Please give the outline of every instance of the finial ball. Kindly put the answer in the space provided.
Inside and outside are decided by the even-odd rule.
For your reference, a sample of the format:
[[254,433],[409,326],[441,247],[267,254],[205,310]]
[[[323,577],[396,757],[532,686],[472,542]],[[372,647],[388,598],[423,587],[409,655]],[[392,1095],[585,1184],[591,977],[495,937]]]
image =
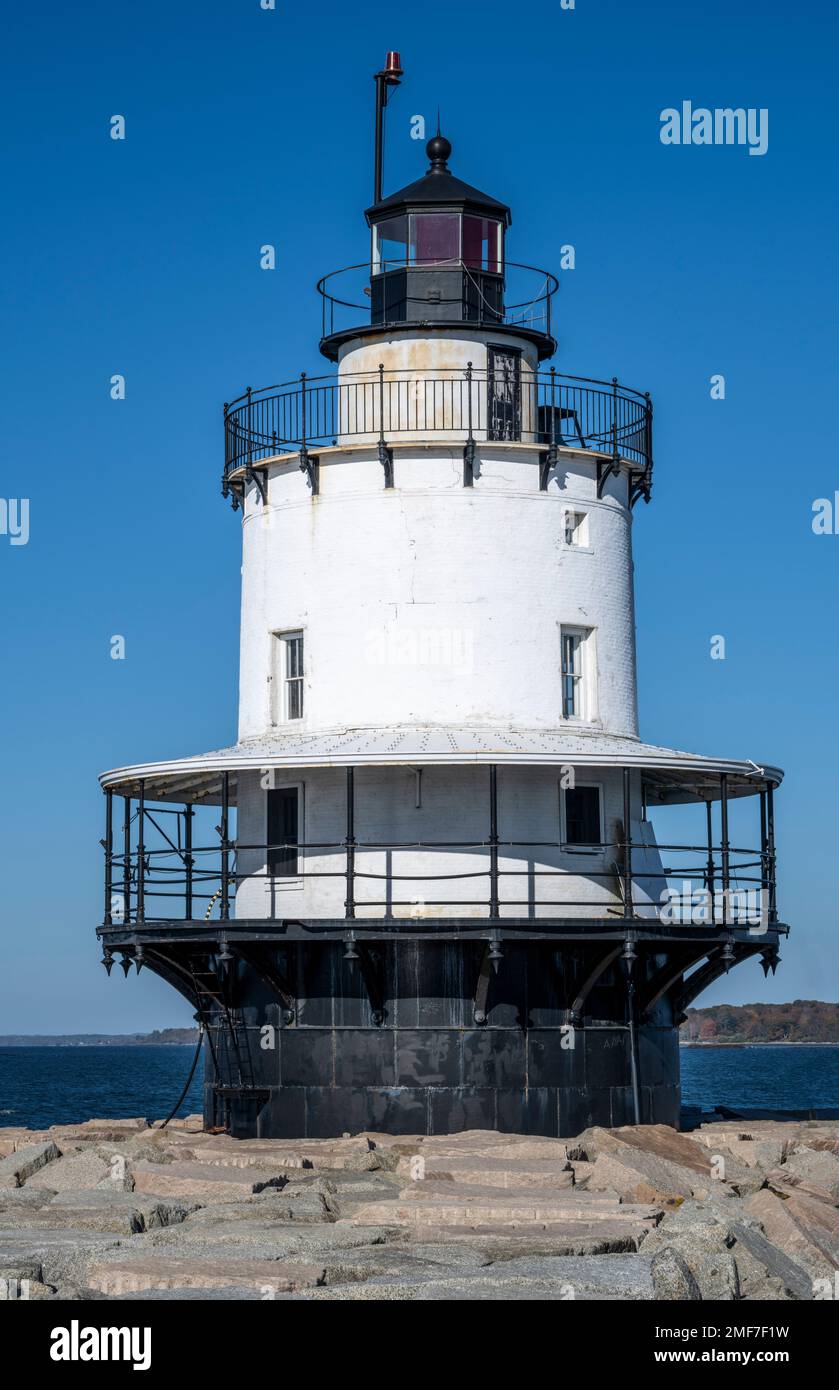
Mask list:
[[426,150],[429,158],[432,163],[440,163],[445,164],[452,152],[452,146],[448,139],[438,133],[427,142]]

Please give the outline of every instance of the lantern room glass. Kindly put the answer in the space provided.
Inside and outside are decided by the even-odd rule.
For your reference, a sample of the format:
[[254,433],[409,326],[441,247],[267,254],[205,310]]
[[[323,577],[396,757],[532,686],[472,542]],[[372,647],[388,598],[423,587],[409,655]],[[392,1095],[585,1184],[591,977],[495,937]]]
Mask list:
[[498,220],[467,215],[463,216],[462,244],[462,258],[465,265],[471,269],[482,270],[497,274],[501,274],[501,224]]
[[450,211],[429,212],[414,212],[388,218],[374,225],[372,270],[375,275],[406,266],[442,266],[464,264],[467,268],[501,274],[503,266],[501,221]]
[[416,265],[456,265],[460,260],[460,216],[455,213],[435,213],[411,214],[411,221],[414,233]]

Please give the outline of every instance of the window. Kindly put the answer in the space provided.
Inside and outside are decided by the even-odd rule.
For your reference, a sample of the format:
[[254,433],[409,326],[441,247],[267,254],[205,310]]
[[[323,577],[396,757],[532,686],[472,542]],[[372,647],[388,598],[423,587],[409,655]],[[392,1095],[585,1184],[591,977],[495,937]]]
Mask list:
[[273,676],[274,692],[273,723],[291,720],[302,719],[304,711],[304,636],[301,630],[275,634],[275,659]]
[[379,273],[405,265],[413,256],[409,255],[410,249],[408,238],[408,219],[404,215],[387,219],[374,226],[373,249],[373,273]]
[[586,512],[565,511],[565,543],[570,546],[584,547],[588,545],[588,525]]
[[409,265],[457,265],[462,261],[468,268],[500,274],[502,270],[502,224],[500,220],[451,212],[415,212],[387,218],[373,226],[372,274],[378,274]]
[[462,237],[463,245],[463,261],[469,268],[497,273],[501,273],[501,223],[497,220],[465,215],[463,219]]
[[601,822],[601,788],[596,785],[586,785],[564,789],[564,843],[575,846],[598,846],[602,843]]
[[575,628],[562,626],[560,630],[561,688],[561,706],[563,719],[590,720],[595,717],[596,709],[594,678],[594,652],[591,629]]
[[295,876],[298,872],[299,810],[299,790],[295,787],[268,790],[267,795],[267,865],[269,874],[273,876]]
[[582,640],[580,634],[564,631],[562,637],[562,712],[564,718],[579,718],[582,714]]
[[412,214],[411,219],[416,261],[418,265],[457,263],[460,258],[460,217],[453,213],[428,213],[426,214]]

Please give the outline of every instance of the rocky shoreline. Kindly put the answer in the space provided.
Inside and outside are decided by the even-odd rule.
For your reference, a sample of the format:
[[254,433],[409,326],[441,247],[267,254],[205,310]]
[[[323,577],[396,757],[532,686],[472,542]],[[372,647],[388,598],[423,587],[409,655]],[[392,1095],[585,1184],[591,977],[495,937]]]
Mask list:
[[839,1121],[725,1120],[701,1124],[688,1135],[663,1126],[590,1129],[570,1140],[476,1131],[431,1137],[360,1134],[339,1139],[241,1140],[204,1132],[195,1115],[161,1128],[144,1120],[97,1120],[40,1131],[0,1128],[0,1298],[56,1299],[519,1300],[807,1301],[839,1297]]

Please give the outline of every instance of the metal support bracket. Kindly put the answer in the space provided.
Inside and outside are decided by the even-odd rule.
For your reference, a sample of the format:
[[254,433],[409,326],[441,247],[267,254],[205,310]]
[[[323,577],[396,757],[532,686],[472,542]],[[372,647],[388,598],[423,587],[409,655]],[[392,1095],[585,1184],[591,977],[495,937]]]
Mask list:
[[319,494],[319,472],[320,464],[318,456],[309,454],[305,446],[300,450],[299,463],[300,471],[306,475],[310,488],[312,497]]
[[635,503],[642,497],[647,504],[651,497],[651,485],[647,470],[640,472],[633,470],[630,473],[630,508],[634,507]]
[[551,443],[547,451],[539,453],[539,483],[540,491],[547,491],[549,477],[552,470],[556,466],[558,454],[556,443]]
[[370,1004],[372,1021],[375,1027],[381,1027],[385,1018],[385,986],[383,965],[381,952],[365,943],[356,942],[359,966]]
[[608,462],[599,459],[597,462],[597,498],[601,499],[606,481],[613,474],[617,476],[620,474],[620,460],[619,456],[615,456]]
[[392,489],[394,485],[393,452],[381,439],[378,445],[378,458],[384,472],[384,485],[386,489]]
[[590,993],[604,973],[623,952],[624,948],[623,943],[616,946],[611,947],[595,961],[591,965],[587,975],[580,985],[577,993],[568,1010],[569,1020],[574,1025],[581,1021],[585,1005]]
[[471,488],[474,484],[475,441],[471,440],[464,446],[463,457],[463,486]]
[[488,1014],[488,996],[491,979],[493,974],[492,963],[490,956],[490,945],[488,941],[484,948],[481,964],[475,987],[473,1002],[473,1014],[474,1022],[480,1026],[486,1025]]
[[267,491],[267,470],[261,469],[255,469],[248,465],[245,471],[245,480],[247,485],[254,483],[258,489],[263,506],[267,505],[268,498]]

